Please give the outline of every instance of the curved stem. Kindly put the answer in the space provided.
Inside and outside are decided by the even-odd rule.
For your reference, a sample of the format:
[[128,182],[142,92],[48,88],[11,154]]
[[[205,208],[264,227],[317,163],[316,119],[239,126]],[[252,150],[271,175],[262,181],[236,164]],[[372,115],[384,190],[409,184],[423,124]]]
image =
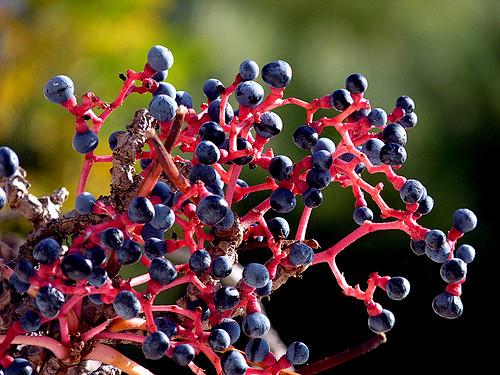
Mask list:
[[302,375],[314,375],[330,369],[338,365],[356,357],[366,353],[376,348],[380,345],[386,342],[386,337],[384,333],[380,333],[357,347],[350,349],[306,366],[301,368],[297,372]]
[[[11,342],[11,344],[18,345],[28,345],[42,347],[47,349],[51,351],[59,359],[65,359],[67,356],[67,348],[62,344],[58,341],[52,338],[44,336],[33,336],[17,335]],[[7,338],[7,335],[0,335],[0,344]]]
[[154,375],[154,374],[134,361],[130,359],[115,349],[105,344],[97,343],[93,350],[82,359],[87,360],[94,360],[102,362],[113,366],[121,370],[129,375]]

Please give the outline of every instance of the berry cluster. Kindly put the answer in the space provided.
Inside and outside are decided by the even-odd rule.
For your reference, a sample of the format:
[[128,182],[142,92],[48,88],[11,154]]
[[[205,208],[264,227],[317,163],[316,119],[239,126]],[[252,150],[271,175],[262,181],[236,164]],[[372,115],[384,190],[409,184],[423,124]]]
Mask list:
[[[382,288],[392,300],[406,298],[411,288],[407,278],[370,274],[366,290],[349,285],[335,262],[336,255],[365,234],[380,230],[402,230],[411,237],[411,248],[416,255],[426,254],[432,261],[442,263],[440,273],[448,287],[433,300],[433,310],[442,317],[455,318],[462,314],[461,285],[476,251],[468,244],[457,245],[457,240],[476,226],[477,218],[469,209],[458,209],[453,216],[453,225],[448,233],[418,225],[418,219],[432,210],[434,202],[422,183],[395,173],[406,160],[407,131],[417,124],[414,101],[408,96],[399,96],[391,113],[372,107],[364,95],[369,83],[364,76],[355,73],[346,78],[345,87],[310,103],[296,98],[284,98],[284,90],[292,80],[292,68],[282,59],[260,67],[254,60],[243,61],[233,83],[225,86],[217,78],[208,79],[201,88],[208,101],[195,112],[191,96],[165,81],[174,60],[170,49],[156,45],[149,51],[144,71],[119,74],[124,83],[114,103],[103,102],[91,92],[84,95],[78,105],[71,79],[60,74],[45,85],[44,96],[50,101],[61,105],[77,118],[73,149],[86,156],[74,204],[75,210],[47,223],[27,240],[23,254],[11,267],[2,263],[2,273],[17,293],[34,302],[9,327],[0,345],[0,361],[6,375],[33,373],[30,361],[8,355],[9,345],[19,343],[46,347],[68,367],[90,358],[115,366],[132,375],[146,371],[105,343],[125,341],[138,344],[148,360],[166,356],[199,374],[204,373],[193,361],[202,352],[220,374],[276,374],[284,369],[305,364],[310,356],[307,346],[299,341],[289,343],[285,356],[275,357],[265,336],[272,325],[258,303],[292,277],[319,263],[328,263],[343,293],[365,302],[369,328],[379,335],[393,328],[395,316],[373,299],[376,288]],[[353,221],[359,225],[353,232],[323,252],[314,240],[306,239],[306,229],[312,211],[322,203],[324,190],[331,182],[352,190],[354,197]],[[99,142],[99,130],[109,115],[132,93],[151,94],[148,110],[139,110],[130,126],[111,135],[108,141],[112,154],[101,156],[93,154]],[[294,161],[287,155],[276,155],[266,144],[283,130],[282,120],[272,109],[293,104],[306,110],[306,122],[294,129],[292,142],[305,153],[301,160]],[[113,163],[110,195],[97,198],[85,188],[92,166],[100,161]],[[406,209],[392,209],[381,196],[382,182],[373,187],[362,178],[364,174],[382,174],[399,193]],[[0,147],[0,178],[7,189],[21,170],[16,153],[7,147]],[[226,282],[238,265],[238,252],[259,247],[270,251],[267,263],[252,262],[242,266],[242,275],[232,286]],[[154,304],[156,296],[180,284],[188,284],[186,295],[170,306]],[[289,223],[279,215],[294,210],[301,195],[304,209],[293,240]],[[239,212],[236,203],[259,191],[269,192],[268,197],[248,212]],[[242,174],[244,166],[266,170],[270,175],[259,184],[250,187]],[[120,278],[120,268],[139,263],[148,271],[127,280]],[[174,264],[169,255],[188,248],[188,262]],[[93,323],[85,320],[99,308],[104,309],[107,317]],[[47,325],[55,320],[59,327],[56,336],[44,335]],[[319,108],[338,112],[329,117],[313,118]],[[337,145],[326,134],[332,129],[342,136]],[[171,155],[175,146],[190,158]],[[0,189],[1,206],[9,200],[4,190]],[[229,102],[232,94],[239,107],[235,111]],[[174,225],[180,227],[181,236],[172,233]],[[240,333],[247,338],[238,350]],[[382,221],[373,221],[375,207]],[[370,196],[373,206],[369,209],[366,197]],[[143,171],[135,173],[136,162]],[[260,76],[268,91],[257,80]]]

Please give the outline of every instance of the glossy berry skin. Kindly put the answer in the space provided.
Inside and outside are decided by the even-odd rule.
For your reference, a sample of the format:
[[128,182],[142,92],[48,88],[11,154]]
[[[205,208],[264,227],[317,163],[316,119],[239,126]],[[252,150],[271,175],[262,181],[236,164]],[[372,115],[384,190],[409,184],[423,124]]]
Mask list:
[[428,257],[432,260],[438,263],[442,263],[446,261],[449,257],[451,252],[450,246],[445,242],[442,246],[436,249],[432,248],[427,245],[425,247],[425,252]]
[[286,357],[289,362],[293,365],[300,365],[306,363],[309,358],[309,349],[304,343],[300,342],[294,342],[288,346],[286,353]]
[[413,112],[415,109],[415,104],[413,100],[413,99],[406,95],[401,95],[396,101],[396,102],[395,106],[398,107],[402,108],[407,113]]
[[333,163],[333,159],[331,154],[332,153],[326,150],[318,150],[311,155],[311,164],[312,168],[323,171],[329,171]]
[[283,181],[290,177],[292,173],[294,165],[292,161],[288,156],[282,155],[278,155],[271,159],[269,167],[269,172],[272,177],[279,181]]
[[331,182],[332,176],[329,170],[324,170],[316,168],[311,168],[306,176],[306,181],[308,185],[319,189],[323,189],[327,187]]
[[229,286],[223,286],[216,291],[214,297],[214,302],[215,306],[219,312],[222,312],[230,310],[237,306],[240,300],[239,292],[235,287]]
[[254,80],[258,77],[259,73],[259,65],[253,60],[244,60],[240,65],[239,70],[239,74],[241,78],[245,81],[252,80]]
[[422,200],[426,195],[426,189],[418,180],[408,179],[400,190],[400,196],[404,203],[411,204],[416,203]]
[[208,165],[200,164],[196,164],[191,170],[188,177],[191,184],[195,184],[198,180],[203,182],[207,185],[211,185],[216,183],[218,179],[218,175],[216,171],[212,166]]
[[29,283],[29,278],[36,273],[34,266],[30,261],[26,260],[22,260],[17,263],[16,264],[14,268],[14,272],[20,282]]
[[405,148],[399,144],[395,143],[387,143],[381,148],[379,156],[382,163],[391,166],[396,166],[394,167],[400,166],[406,161],[407,157],[407,153]]
[[9,279],[9,282],[12,287],[17,293],[22,294],[28,291],[31,285],[29,283],[21,281],[14,272]]
[[418,117],[416,113],[414,112],[409,112],[411,113],[406,113],[402,118],[397,121],[397,123],[398,123],[404,127],[406,129],[414,127],[417,123],[418,121]]
[[46,238],[37,243],[33,250],[33,257],[42,264],[47,265],[53,264],[59,257],[61,252],[61,248],[58,242],[51,238]]
[[213,351],[224,351],[230,346],[231,342],[230,336],[228,332],[223,329],[219,328],[213,328],[208,337],[208,342]]
[[225,375],[244,375],[247,371],[248,365],[243,355],[239,352],[235,350],[229,350],[224,353],[221,359],[222,368]]
[[221,81],[215,78],[211,78],[207,80],[206,80],[203,86],[202,90],[204,94],[207,98],[209,100],[214,100],[218,98],[221,94],[220,88],[221,89],[223,89],[223,85]]
[[410,285],[409,281],[405,278],[397,276],[399,277],[393,277],[388,280],[386,284],[386,290],[387,294],[391,299],[396,300],[400,300],[405,298],[409,294],[410,290]]
[[163,257],[167,252],[167,248],[166,244],[162,239],[154,237],[151,237],[146,240],[144,244],[144,254],[146,258],[152,260],[156,258]]
[[261,74],[262,80],[268,85],[273,88],[280,89],[284,88],[290,84],[292,77],[292,70],[290,66],[286,61],[281,60],[277,60],[263,66]]
[[360,94],[366,91],[367,87],[368,87],[368,83],[367,79],[363,76],[359,74],[350,74],[352,75],[348,76],[345,82],[345,86],[348,91],[354,94]]
[[5,205],[7,202],[7,197],[4,189],[0,187],[0,209],[2,209]]
[[93,212],[94,207],[96,200],[92,194],[87,192],[83,192],[76,197],[75,202],[75,208],[78,213],[82,215],[87,215]]
[[117,250],[123,245],[124,241],[124,236],[122,231],[117,228],[111,227],[102,231],[100,235],[100,245],[106,249],[111,250]]
[[453,217],[453,223],[455,228],[459,231],[463,233],[469,232],[475,228],[477,224],[477,218],[475,214],[471,210],[464,208],[455,211]]
[[263,314],[259,312],[255,312],[246,315],[242,322],[242,329],[245,334],[249,337],[254,338],[263,336],[269,331],[270,327],[270,322],[268,318]]
[[255,108],[261,103],[264,98],[265,94],[263,87],[258,83],[254,81],[244,81],[239,83],[235,91],[235,99],[241,106],[251,108]]
[[161,122],[167,122],[172,120],[175,116],[176,111],[178,107],[177,103],[174,99],[167,95],[158,95],[153,98],[149,104],[149,111],[153,117],[157,120]]
[[91,261],[81,254],[68,254],[62,259],[60,266],[63,273],[68,279],[76,281],[84,279],[91,274],[93,265]]
[[[220,105],[221,101],[219,98],[214,100],[210,103],[207,111],[210,117],[210,118],[213,122],[220,123],[219,119],[220,113]],[[234,112],[233,108],[229,102],[227,102],[225,108],[224,115],[225,119],[225,123],[229,123],[233,118],[234,116]]]
[[90,153],[96,149],[99,143],[99,139],[97,135],[94,131],[90,129],[84,132],[75,132],[72,142],[73,149],[77,152],[81,154],[86,154]]
[[123,290],[118,293],[113,301],[113,307],[118,316],[125,320],[130,319],[137,317],[141,310],[141,305],[139,300],[133,292],[127,290]]
[[177,275],[177,271],[175,267],[169,260],[162,258],[154,258],[150,263],[148,271],[150,276],[152,280],[156,281],[162,285],[168,285],[176,279]]
[[442,231],[438,229],[433,229],[435,230],[429,230],[425,235],[424,239],[427,246],[433,249],[437,249],[442,247],[445,244],[446,240],[446,234]]
[[17,154],[13,150],[3,145],[0,149],[0,178],[6,178],[10,177],[16,173],[18,169],[19,165],[19,159]]
[[128,265],[133,264],[140,260],[140,258],[142,255],[142,249],[140,245],[136,242],[130,239],[124,240],[123,246],[116,250],[115,253],[118,262],[123,265]]
[[179,106],[182,105],[186,106],[188,108],[193,108],[193,100],[190,94],[184,91],[177,91],[176,94],[175,100],[176,102]]
[[260,116],[260,122],[254,122],[253,126],[255,130],[258,135],[264,138],[271,138],[277,135],[282,131],[283,127],[282,119],[276,113],[268,111],[264,113]]
[[420,255],[422,255],[426,253],[426,245],[424,240],[416,241],[418,240],[411,239],[410,243],[410,247],[415,254],[419,256]]
[[268,296],[272,293],[273,283],[271,278],[264,287],[258,288],[257,287],[254,291],[255,294],[260,297],[264,297]]
[[370,161],[374,166],[380,166],[382,163],[380,159],[380,151],[384,145],[383,141],[377,138],[372,138],[367,141],[362,145],[361,150],[366,155]]
[[386,111],[381,108],[373,108],[367,116],[369,121],[371,125],[376,127],[380,127],[384,126],[387,122],[388,119]]
[[250,263],[243,268],[242,279],[244,283],[251,287],[257,288],[264,287],[268,283],[269,279],[269,272],[266,267],[262,264],[258,263]]
[[363,225],[365,221],[372,221],[374,216],[373,217],[373,213],[371,209],[365,206],[361,206],[357,208],[356,208],[353,213],[353,218],[355,222],[359,225]]
[[167,230],[171,228],[175,222],[175,214],[173,210],[169,206],[162,204],[155,204],[154,207],[154,218],[149,222],[153,227],[159,230]]
[[19,323],[22,329],[27,332],[33,332],[38,331],[41,325],[41,318],[39,313],[33,310],[27,310],[22,314],[20,318]]
[[211,264],[211,257],[208,251],[204,250],[203,248],[192,253],[189,260],[189,266],[192,271],[196,273],[201,273],[206,272],[210,268]]
[[228,204],[223,198],[217,195],[209,195],[200,200],[196,208],[196,213],[198,217],[204,224],[209,225],[213,225],[219,222],[224,219],[227,214],[229,209]]
[[156,331],[146,336],[145,340],[142,344],[142,351],[146,358],[155,360],[162,358],[170,347],[170,341],[166,334],[160,331]]
[[230,340],[230,345],[232,345],[237,341],[241,334],[241,330],[240,326],[234,319],[228,318],[224,318],[221,323],[220,323],[212,329],[221,329],[225,331],[229,334]]
[[269,343],[265,339],[261,338],[255,338],[250,340],[247,344],[245,348],[245,355],[248,361],[255,362],[253,363],[258,363],[264,360],[269,353],[270,349]]
[[219,278],[224,278],[230,275],[232,271],[233,267],[233,264],[229,257],[225,256],[220,256],[214,259],[213,260],[211,266],[211,273],[215,276]]
[[210,165],[215,163],[219,160],[220,156],[220,149],[212,142],[207,140],[205,141],[201,141],[196,147],[195,152],[195,156],[197,160],[201,163],[206,165]]
[[452,258],[445,261],[442,265],[440,269],[440,274],[443,280],[448,283],[457,283],[461,281],[466,277],[467,271],[467,265],[462,259],[458,258]]
[[281,217],[276,217],[267,221],[266,223],[269,229],[275,240],[276,241],[280,240],[281,239],[286,239],[290,233],[290,228],[289,224],[287,220]]
[[419,213],[423,215],[427,214],[432,211],[432,210],[434,206],[434,200],[431,196],[427,195],[423,198],[423,199],[419,201],[419,205],[418,208],[416,212]]
[[341,112],[348,108],[353,102],[349,91],[345,89],[338,89],[333,92],[330,97],[330,103],[334,109],[335,109],[340,112]]
[[158,330],[166,334],[169,338],[177,333],[178,329],[176,324],[171,320],[166,317],[156,317],[154,320]]
[[35,297],[35,305],[42,316],[46,318],[54,318],[58,315],[60,310],[63,306],[65,302],[65,297],[63,293],[58,289],[54,287],[50,286],[41,287]]
[[469,245],[465,244],[460,246],[459,246],[457,250],[456,251],[456,256],[461,259],[465,262],[467,263],[471,263],[475,258],[476,253],[474,248]]
[[163,46],[159,45],[155,45],[148,51],[147,58],[148,63],[151,68],[157,71],[162,71],[170,69],[174,62],[174,58],[172,52],[167,48]]
[[445,291],[434,298],[432,305],[433,309],[439,316],[450,319],[454,319],[462,315],[463,311],[463,305],[460,297],[449,293]]
[[303,125],[296,128],[292,135],[292,139],[296,146],[302,149],[311,149],[317,144],[319,136],[317,132],[312,126]]
[[143,224],[149,222],[154,219],[155,211],[154,206],[148,198],[140,196],[136,196],[138,197],[133,198],[130,203],[128,207],[128,213],[129,217],[133,222]]
[[300,265],[306,265],[311,263],[314,259],[314,250],[309,246],[301,242],[297,242],[290,248],[289,258],[292,263],[297,266]]
[[187,366],[195,357],[195,351],[192,345],[188,344],[180,344],[175,346],[172,352],[172,358],[178,365],[183,366]]
[[388,331],[393,327],[395,322],[395,318],[391,311],[387,310],[388,309],[383,309],[379,315],[374,316],[370,316],[368,320],[368,325],[371,330],[376,333],[380,333]]
[[304,205],[307,207],[311,208],[315,208],[319,206],[322,202],[323,200],[323,195],[320,189],[319,189],[315,187],[309,187],[302,195]]
[[317,152],[322,150],[326,151],[330,154],[331,154],[335,151],[336,147],[334,141],[329,138],[325,137],[320,137],[317,142],[316,144],[311,150],[313,154]]
[[107,272],[104,268],[100,267],[94,267],[91,273],[87,276],[87,280],[89,284],[90,285],[96,287],[101,287],[105,285],[108,281],[109,280]]
[[286,213],[291,211],[295,208],[296,204],[296,199],[293,193],[288,189],[279,187],[271,193],[270,198],[270,204],[272,209],[277,212],[282,213]]
[[153,93],[153,97],[159,95],[165,95],[169,96],[173,99],[175,100],[176,96],[176,92],[175,86],[167,82],[160,82],[158,86],[158,89]]
[[199,137],[201,141],[210,141],[219,147],[223,144],[226,138],[225,131],[220,124],[212,121],[208,121],[203,124],[202,125],[199,130]]
[[150,194],[150,197],[156,196],[160,198],[162,203],[170,207],[171,207],[171,202],[174,195],[174,194],[169,186],[169,185],[162,181],[158,181],[153,188]]
[[68,77],[64,75],[58,75],[48,81],[44,88],[44,95],[46,99],[53,103],[61,104],[69,100],[73,96],[74,92],[74,84],[72,80]]
[[196,300],[191,301],[187,304],[186,308],[191,311],[197,311],[199,307],[202,311],[201,317],[201,320],[205,320],[209,318],[210,316],[210,309],[207,304],[207,303],[200,299],[196,299]]
[[399,144],[405,146],[407,142],[407,134],[405,129],[402,125],[395,123],[391,123],[386,126],[382,132],[382,140],[386,143],[390,143],[390,142]]
[[33,371],[33,368],[29,361],[23,358],[14,358],[14,361],[5,369],[4,374],[7,375],[32,375]]

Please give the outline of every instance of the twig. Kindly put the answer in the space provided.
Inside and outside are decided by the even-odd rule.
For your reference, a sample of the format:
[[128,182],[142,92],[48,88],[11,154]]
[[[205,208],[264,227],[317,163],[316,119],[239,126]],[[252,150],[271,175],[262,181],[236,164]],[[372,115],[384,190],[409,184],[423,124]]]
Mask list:
[[298,370],[297,373],[304,375],[314,375],[330,369],[338,365],[368,352],[376,348],[381,344],[386,343],[386,335],[383,333],[379,333],[371,339],[356,347],[326,358],[306,366]]

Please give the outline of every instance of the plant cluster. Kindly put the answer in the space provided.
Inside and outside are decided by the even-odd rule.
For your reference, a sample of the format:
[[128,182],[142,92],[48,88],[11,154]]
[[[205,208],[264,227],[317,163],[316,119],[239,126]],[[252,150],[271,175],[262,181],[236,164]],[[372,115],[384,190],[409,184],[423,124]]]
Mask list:
[[[68,110],[76,119],[73,149],[85,157],[72,211],[61,216],[60,210],[69,193],[62,188],[49,197],[37,198],[28,193],[29,184],[15,152],[6,146],[0,148],[0,203],[20,211],[35,227],[14,257],[2,261],[3,290],[9,293],[9,309],[2,311],[0,362],[6,375],[50,373],[49,367],[70,368],[95,361],[113,366],[131,375],[151,373],[113,348],[117,342],[135,343],[148,359],[172,358],[179,366],[189,366],[195,374],[205,373],[196,363],[196,357],[203,353],[212,363],[218,374],[276,374],[307,363],[310,349],[300,341],[288,343],[285,355],[275,357],[265,336],[272,326],[259,301],[312,266],[327,262],[344,294],[364,302],[369,328],[380,337],[394,326],[395,316],[374,299],[377,288],[384,290],[392,300],[405,299],[411,288],[406,277],[369,274],[366,288],[350,286],[336,264],[336,255],[360,238],[379,230],[400,230],[408,234],[412,251],[441,264],[440,273],[447,286],[433,301],[434,312],[448,319],[462,315],[461,286],[476,252],[472,246],[456,242],[478,222],[473,212],[463,207],[455,211],[449,232],[422,227],[417,220],[431,211],[435,202],[422,183],[395,173],[406,160],[407,131],[418,123],[412,98],[400,95],[391,112],[372,107],[364,95],[369,83],[360,73],[348,76],[343,87],[310,102],[283,95],[293,76],[289,63],[278,59],[261,67],[253,60],[243,61],[231,86],[211,77],[201,87],[208,101],[196,112],[191,95],[164,81],[174,61],[171,50],[158,45],[151,48],[143,71],[119,74],[124,83],[114,102],[105,102],[92,93],[85,93],[78,104],[72,80],[61,74],[45,84],[44,97]],[[353,191],[353,220],[359,225],[351,234],[322,251],[315,240],[305,238],[311,212],[323,202],[323,192],[330,183]],[[110,114],[132,93],[152,95],[147,109],[139,109],[130,125],[108,137],[110,155],[95,155],[100,129]],[[304,108],[306,120],[293,131],[293,144],[304,152],[301,160],[293,161],[288,155],[275,155],[268,143],[283,130],[282,119],[272,110],[289,104]],[[112,163],[110,193],[96,197],[85,188],[94,163]],[[383,182],[371,186],[362,174],[381,175],[398,191],[405,209],[394,209],[382,198]],[[186,295],[171,305],[154,304],[158,296],[179,285],[187,285]],[[258,192],[268,192],[267,198],[247,212],[239,212],[237,203]],[[301,196],[304,210],[294,236],[284,214],[295,209]],[[242,251],[267,252],[270,260],[240,265],[238,258]],[[252,187],[247,183],[243,171],[257,168],[267,171],[269,177]],[[120,275],[120,268],[139,263],[148,271],[125,280]],[[26,352],[23,358],[15,345],[44,348],[45,361],[40,360],[40,352]],[[184,249],[190,254],[186,262],[175,264],[169,256]],[[239,266],[243,271],[232,286],[226,282]],[[332,112],[330,117],[314,118],[319,108]],[[341,138],[337,145],[327,133],[337,131]],[[314,364],[296,371],[312,375]],[[239,107],[235,111],[229,102],[232,94]],[[175,147],[185,156],[173,156]],[[173,234],[174,224],[180,228]]]

